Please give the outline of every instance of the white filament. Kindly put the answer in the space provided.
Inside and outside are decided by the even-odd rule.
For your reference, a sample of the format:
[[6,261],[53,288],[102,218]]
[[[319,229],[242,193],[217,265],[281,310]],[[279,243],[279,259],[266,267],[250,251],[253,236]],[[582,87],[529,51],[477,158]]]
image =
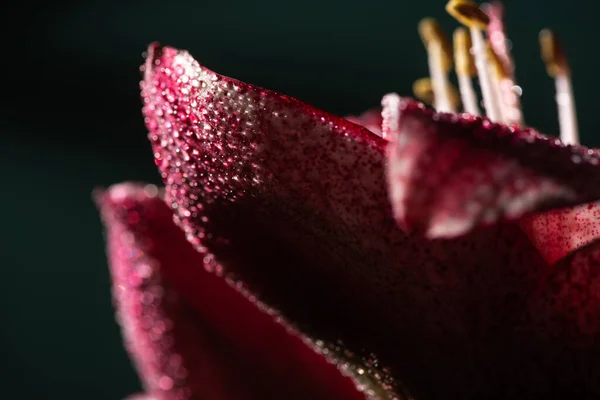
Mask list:
[[444,68],[442,56],[443,56],[443,50],[441,42],[433,39],[428,45],[428,61],[434,97],[434,107],[439,112],[455,112],[451,99],[449,83]]
[[507,115],[509,111],[506,103],[504,102],[501,84],[502,77],[496,75],[492,77],[492,90],[495,102],[499,105],[500,117],[497,122],[503,123],[507,123],[508,119]]
[[471,27],[470,30],[472,40],[475,63],[482,92],[483,101],[487,117],[494,122],[501,122],[502,118],[502,115],[499,103],[494,91],[489,69],[489,63],[486,44],[483,33],[479,28]]
[[458,79],[459,89],[464,109],[464,111],[472,115],[476,116],[480,115],[480,111],[477,102],[477,97],[473,87],[472,81],[470,76],[466,74],[458,73],[457,75]]
[[515,85],[514,80],[509,77],[501,80],[500,84],[500,88],[504,113],[505,122],[509,124],[514,124],[522,126],[524,123],[522,110],[520,102],[520,95],[515,90],[521,90],[520,86]]
[[568,73],[560,73],[555,77],[556,93],[556,100],[559,114],[560,136],[563,143],[568,144],[579,144],[579,138],[575,102],[573,92],[571,79]]

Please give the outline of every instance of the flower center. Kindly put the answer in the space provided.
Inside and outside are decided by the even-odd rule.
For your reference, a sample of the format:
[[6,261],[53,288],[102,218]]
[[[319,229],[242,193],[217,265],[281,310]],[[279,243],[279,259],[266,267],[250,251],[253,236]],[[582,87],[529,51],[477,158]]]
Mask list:
[[[502,5],[498,3],[487,5],[484,10],[470,0],[450,0],[446,7],[446,11],[469,29],[457,28],[453,36],[453,50],[448,38],[438,23],[432,18],[424,18],[419,25],[419,32],[427,51],[430,77],[423,78],[415,82],[413,89],[415,95],[422,100],[433,105],[438,112],[456,112],[462,102],[462,111],[472,115],[480,115],[477,95],[472,83],[475,79],[479,82],[484,110],[484,115],[493,122],[523,126],[524,122],[520,101],[522,90],[516,83],[514,72],[514,66],[505,32]],[[545,63],[548,74],[555,80],[557,105],[561,140],[566,144],[579,144],[576,111],[569,65],[564,51],[554,33],[546,28],[540,34],[541,55]],[[448,79],[453,63],[459,86],[458,94]]]

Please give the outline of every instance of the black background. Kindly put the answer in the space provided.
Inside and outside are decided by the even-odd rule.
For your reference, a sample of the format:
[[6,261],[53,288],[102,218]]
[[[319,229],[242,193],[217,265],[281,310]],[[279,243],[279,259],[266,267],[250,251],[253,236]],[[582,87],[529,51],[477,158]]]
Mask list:
[[[158,181],[141,116],[138,86],[141,54],[152,40],[190,50],[199,61],[217,72],[285,93],[337,114],[357,113],[379,104],[381,96],[392,91],[409,94],[413,80],[427,74],[426,59],[415,25],[426,15],[436,16],[449,31],[457,25],[443,12],[444,0],[356,1],[352,0],[284,2],[266,1],[125,1],[107,0],[74,2],[43,6],[20,2],[3,7],[3,45],[0,94],[0,169],[3,178],[0,200],[1,215],[0,342],[0,389],[5,398],[118,399],[139,389],[139,383],[121,345],[118,327],[114,322],[101,226],[90,195],[93,188],[125,180]],[[507,0],[509,33],[513,41],[527,122],[550,134],[558,131],[552,85],[538,56],[537,32],[548,25],[557,29],[565,44],[573,66],[582,140],[588,146],[600,146],[597,98],[600,94],[598,51],[600,5],[595,1]]]

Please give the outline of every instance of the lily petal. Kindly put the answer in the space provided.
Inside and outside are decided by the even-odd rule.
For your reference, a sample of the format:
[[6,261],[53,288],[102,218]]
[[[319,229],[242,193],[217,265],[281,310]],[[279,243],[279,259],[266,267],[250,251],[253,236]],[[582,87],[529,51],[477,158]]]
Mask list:
[[594,201],[600,198],[600,157],[597,151],[580,146],[565,146],[558,139],[548,138],[532,130],[493,124],[487,120],[466,115],[438,114],[414,101],[392,94],[384,97],[384,135],[390,138],[388,172],[390,195],[396,218],[402,228],[422,231],[429,237],[453,237],[464,234],[479,225],[490,225],[502,220],[514,220],[531,213]]
[[527,216],[519,222],[521,226],[528,235],[533,243],[548,263],[553,264],[562,258],[572,253],[576,250],[600,238],[600,203],[596,202],[567,208],[554,210]]
[[[533,347],[528,343],[521,344],[530,350],[530,358],[536,362],[530,363],[529,368],[538,370],[537,375],[531,382],[539,382],[549,379],[554,379],[550,388],[547,392],[539,388],[537,393],[552,393],[554,388],[559,388],[572,399],[591,399],[600,396],[600,335],[600,241],[595,241],[559,261],[554,267],[551,274],[540,288],[530,295],[528,307],[530,313],[527,322],[522,325],[523,332],[536,340],[537,344]],[[569,368],[560,365],[555,360],[562,360]]]
[[[568,349],[549,361],[546,356],[548,341],[538,340],[545,333],[546,319],[533,319],[530,312],[536,293],[543,293],[553,272],[517,224],[503,223],[472,231],[457,239],[430,241],[419,235],[407,235],[396,226],[388,198],[385,170],[387,142],[366,129],[306,105],[298,100],[215,74],[197,63],[187,52],[151,46],[143,84],[144,110],[158,165],[166,185],[166,200],[175,212],[176,221],[199,252],[208,257],[212,269],[241,284],[311,336],[322,339],[329,350],[363,364],[352,372],[377,382],[367,387],[383,399],[403,393],[402,380],[416,399],[536,398],[542,392],[568,397],[574,386],[583,392],[594,387],[587,376],[572,373],[574,359],[585,373],[597,371],[598,360]],[[544,308],[552,315],[552,303]]]
[[365,112],[358,116],[347,116],[346,119],[352,122],[360,125],[366,128],[379,136],[382,136],[382,124],[383,120],[382,116],[381,109],[372,109]]
[[279,318],[246,297],[235,287],[205,269],[206,258],[190,246],[181,230],[173,224],[171,210],[157,195],[156,188],[132,184],[120,184],[97,196],[107,230],[108,251],[113,281],[114,298],[127,347],[144,381],[146,392],[141,398],[166,400],[193,399],[230,400],[299,399],[365,399],[365,395],[356,390],[355,384],[328,361],[315,345],[289,327],[277,322]]
[[125,400],[161,400],[155,396],[149,394],[143,393],[138,393],[127,397]]
[[[600,241],[595,241],[568,256],[557,263],[548,279],[548,284],[532,294],[530,307],[534,320],[543,320],[544,324],[538,324],[547,328],[545,336],[554,340],[558,338],[565,339],[562,346],[556,346],[558,351],[565,351],[565,344],[578,348],[582,351],[594,352],[600,357],[600,350],[598,346],[600,337]],[[600,381],[596,379],[592,381],[595,386],[595,392],[600,393]],[[597,378],[600,371],[596,367],[596,372],[593,376]]]

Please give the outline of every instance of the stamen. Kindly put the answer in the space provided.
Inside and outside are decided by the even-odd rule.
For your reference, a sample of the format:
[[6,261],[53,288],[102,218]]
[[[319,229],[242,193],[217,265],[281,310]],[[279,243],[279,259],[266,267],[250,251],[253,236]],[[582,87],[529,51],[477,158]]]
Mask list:
[[471,115],[480,115],[480,111],[477,102],[477,97],[472,84],[472,78],[477,75],[477,70],[474,64],[473,57],[471,53],[471,39],[466,29],[462,28],[457,28],[453,34],[455,68],[458,80],[462,102],[464,106],[464,110]]
[[508,45],[509,41],[506,36],[504,20],[504,8],[501,1],[494,1],[493,3],[484,5],[484,10],[490,19],[490,23],[487,29],[487,33],[492,49],[499,59],[507,73],[506,77],[500,81],[500,98],[504,117],[506,123],[511,124],[524,125],[522,109],[520,102],[520,95],[516,91],[522,90],[517,86],[514,73],[515,69],[514,62]]
[[486,30],[490,21],[488,15],[474,2],[467,0],[450,0],[446,6],[446,11],[462,24],[470,28],[475,28],[481,30]]
[[555,79],[556,91],[556,100],[558,108],[561,140],[566,144],[579,144],[579,139],[578,128],[575,103],[571,78],[571,71],[564,50],[561,46],[555,34],[548,29],[544,29],[540,33],[539,37],[542,57],[546,65],[547,72],[549,76]]
[[507,111],[502,99],[502,94],[501,83],[508,78],[508,74],[502,62],[489,43],[487,45],[487,53],[489,61],[491,80],[492,84],[493,94],[500,107],[502,117],[500,122],[507,123]]
[[418,27],[420,35],[427,50],[429,67],[432,83],[432,89],[434,93],[434,106],[438,112],[454,112],[455,110],[452,104],[451,97],[447,75],[452,67],[452,61],[449,41],[439,25],[433,18],[425,18],[420,22]]
[[499,103],[494,94],[492,81],[490,75],[487,48],[483,32],[489,23],[489,17],[473,2],[466,0],[451,0],[446,6],[447,12],[463,24],[469,27],[473,46],[473,52],[478,73],[484,104],[488,118],[493,121],[502,121],[502,116]]
[[[434,86],[430,77],[426,77],[417,80],[413,84],[413,92],[414,96],[423,102],[429,104],[435,104],[435,94],[433,88]],[[459,95],[455,87],[448,81],[448,85],[450,100],[453,108],[459,108],[461,100]]]

